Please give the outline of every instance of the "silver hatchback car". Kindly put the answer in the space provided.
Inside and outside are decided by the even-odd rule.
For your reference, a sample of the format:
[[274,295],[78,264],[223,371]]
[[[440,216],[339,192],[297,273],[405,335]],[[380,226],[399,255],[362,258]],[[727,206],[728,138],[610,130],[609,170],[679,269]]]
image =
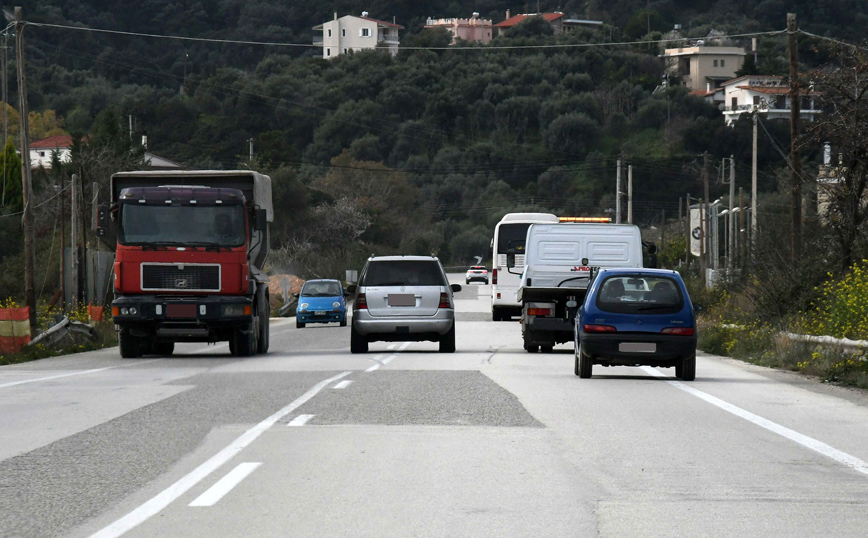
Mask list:
[[462,290],[459,284],[449,284],[443,268],[438,258],[427,256],[383,256],[369,258],[361,273],[358,285],[349,285],[346,290],[354,296],[352,311],[351,336],[351,353],[363,353],[368,351],[368,343],[374,341],[439,341],[439,352],[455,352],[455,327],[453,293]]

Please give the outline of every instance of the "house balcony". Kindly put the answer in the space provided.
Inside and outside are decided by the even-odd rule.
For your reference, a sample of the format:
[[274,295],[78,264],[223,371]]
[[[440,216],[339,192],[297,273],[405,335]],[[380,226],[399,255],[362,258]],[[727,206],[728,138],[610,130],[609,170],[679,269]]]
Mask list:
[[323,45],[323,37],[322,35],[316,36],[316,35],[312,37],[312,44],[315,45]]
[[[729,106],[724,106],[723,111],[724,117],[727,125],[730,125],[736,121],[741,114],[750,113],[754,110],[754,105],[739,105],[735,107]],[[785,119],[790,117],[791,111],[790,107],[784,108],[780,108],[773,106],[767,106],[758,110],[766,119]],[[800,118],[809,121],[814,121],[815,117],[823,112],[821,110],[812,108],[802,108],[800,111]]]

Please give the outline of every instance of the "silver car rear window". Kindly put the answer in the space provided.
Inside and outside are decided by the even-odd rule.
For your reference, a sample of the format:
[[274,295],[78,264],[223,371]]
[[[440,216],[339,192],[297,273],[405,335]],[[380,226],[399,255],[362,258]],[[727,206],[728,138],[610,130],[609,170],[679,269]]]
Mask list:
[[389,286],[449,286],[439,265],[436,261],[416,260],[392,260],[388,261],[370,261],[361,284],[366,287]]

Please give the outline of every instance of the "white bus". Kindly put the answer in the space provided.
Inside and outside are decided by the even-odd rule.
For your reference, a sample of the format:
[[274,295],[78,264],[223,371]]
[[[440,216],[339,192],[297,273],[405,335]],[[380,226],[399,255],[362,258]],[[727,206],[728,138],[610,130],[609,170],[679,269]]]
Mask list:
[[524,263],[524,244],[529,226],[535,223],[559,223],[559,218],[553,214],[545,213],[509,213],[504,216],[495,228],[492,243],[493,254],[492,259],[493,266],[491,279],[492,289],[492,297],[491,304],[493,321],[509,320],[513,316],[521,315],[522,306],[516,297],[520,280],[520,275],[507,272],[507,249],[512,248],[517,251],[514,272],[519,274]]

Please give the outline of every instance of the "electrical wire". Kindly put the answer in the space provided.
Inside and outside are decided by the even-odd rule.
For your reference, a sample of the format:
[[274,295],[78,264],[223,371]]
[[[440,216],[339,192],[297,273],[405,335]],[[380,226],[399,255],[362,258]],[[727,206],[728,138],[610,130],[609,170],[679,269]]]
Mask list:
[[[183,41],[266,46],[312,48],[323,48],[322,44],[304,43],[264,42],[259,41],[220,39],[143,33],[93,28],[82,26],[75,26],[33,22],[27,22],[24,24],[40,27],[121,35],[162,39],[171,39]],[[530,45],[495,45],[473,46],[427,47],[398,47],[405,50],[439,50],[446,51],[450,50],[475,51],[538,49],[584,48],[595,47],[642,45],[686,41],[685,37],[676,39],[668,39],[622,42],[562,44]],[[783,34],[786,30],[757,32],[750,33],[713,36],[714,39],[772,36]]]

